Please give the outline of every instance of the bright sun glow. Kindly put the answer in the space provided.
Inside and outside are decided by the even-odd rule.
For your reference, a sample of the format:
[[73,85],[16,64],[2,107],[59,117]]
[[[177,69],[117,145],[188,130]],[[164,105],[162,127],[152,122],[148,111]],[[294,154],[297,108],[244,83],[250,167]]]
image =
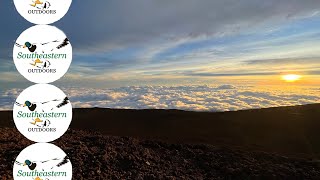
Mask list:
[[302,76],[301,75],[291,74],[287,74],[289,75],[284,75],[283,74],[282,79],[288,82],[294,82],[300,80]]

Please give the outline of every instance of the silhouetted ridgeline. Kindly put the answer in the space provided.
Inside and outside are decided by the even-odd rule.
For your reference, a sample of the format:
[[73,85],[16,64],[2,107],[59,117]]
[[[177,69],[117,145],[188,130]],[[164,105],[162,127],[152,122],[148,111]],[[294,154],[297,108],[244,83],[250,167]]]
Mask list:
[[[97,108],[85,109],[74,109],[73,120],[71,125],[71,129],[81,129],[100,132],[104,134],[118,136],[125,136],[156,139],[162,139],[169,142],[178,143],[203,143],[222,146],[228,146],[266,151],[272,151],[287,154],[318,157],[320,152],[320,104],[309,105],[290,107],[284,107],[232,112],[192,112],[176,110],[138,110],[104,109]],[[14,127],[12,119],[12,112],[4,111],[0,113],[1,120],[0,127]]]

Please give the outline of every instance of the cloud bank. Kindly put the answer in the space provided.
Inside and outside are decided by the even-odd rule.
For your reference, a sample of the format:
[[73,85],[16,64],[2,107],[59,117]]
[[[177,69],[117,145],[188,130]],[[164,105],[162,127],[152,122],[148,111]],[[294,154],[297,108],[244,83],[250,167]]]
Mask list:
[[[99,107],[106,108],[129,109],[175,109],[195,111],[231,111],[247,109],[252,109],[285,106],[301,105],[305,104],[320,103],[320,89],[312,87],[296,88],[289,89],[269,87],[261,88],[246,86],[236,86],[225,84],[227,85],[211,86],[142,86],[144,87],[135,86],[119,88],[105,89],[75,88],[71,88],[63,89],[66,94],[70,97],[73,107],[78,108],[86,108]],[[0,101],[0,110],[11,109],[14,101],[21,90],[17,89],[12,89],[1,93]]]

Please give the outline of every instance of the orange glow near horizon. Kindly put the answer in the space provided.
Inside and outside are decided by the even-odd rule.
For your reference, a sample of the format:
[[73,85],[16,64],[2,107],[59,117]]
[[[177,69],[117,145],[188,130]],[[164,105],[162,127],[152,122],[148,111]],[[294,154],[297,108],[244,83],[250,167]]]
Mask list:
[[[286,74],[271,75],[261,76],[247,76],[225,77],[216,77],[213,79],[219,82],[219,83],[228,84],[239,85],[239,86],[243,85],[262,86],[272,86],[272,85],[285,87],[286,86],[312,86],[319,87],[320,85],[320,75],[312,75],[304,74],[292,73],[288,73]],[[213,78],[211,79],[208,78],[208,80],[206,83],[210,84],[210,82]]]

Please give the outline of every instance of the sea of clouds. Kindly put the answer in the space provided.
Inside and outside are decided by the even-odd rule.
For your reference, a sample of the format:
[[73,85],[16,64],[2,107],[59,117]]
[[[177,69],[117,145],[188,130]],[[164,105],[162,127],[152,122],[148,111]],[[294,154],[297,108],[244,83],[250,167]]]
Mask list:
[[[142,86],[144,87],[135,86],[105,89],[87,88],[68,88],[62,89],[69,97],[74,108],[88,108],[97,107],[123,109],[176,109],[196,111],[231,111],[247,109],[252,109],[272,107],[299,105],[316,103],[320,103],[320,88],[316,87],[305,87],[285,89],[286,88],[243,86],[224,85],[214,86],[200,85],[202,86]],[[1,92],[0,101],[0,110],[11,110],[15,100],[23,89],[11,89]]]

